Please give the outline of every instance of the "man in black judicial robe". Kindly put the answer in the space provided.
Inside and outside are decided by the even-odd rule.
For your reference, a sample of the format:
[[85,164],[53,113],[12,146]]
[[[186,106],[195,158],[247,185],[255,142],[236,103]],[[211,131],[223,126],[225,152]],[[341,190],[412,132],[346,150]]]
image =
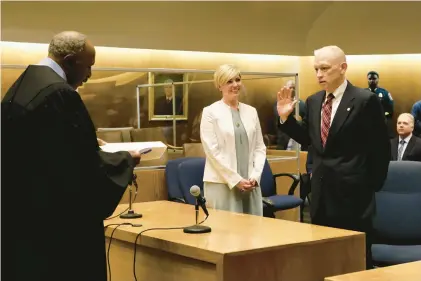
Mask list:
[[75,90],[91,76],[91,67],[95,61],[95,48],[84,35],[77,32],[62,32],[53,38],[49,47],[49,56],[38,65],[29,65],[8,91],[2,101],[1,123],[2,135],[2,196],[3,210],[2,223],[3,253],[2,266],[3,272],[9,281],[44,281],[55,280],[90,281],[106,281],[105,241],[103,220],[112,214],[119,202],[127,186],[131,182],[134,167],[141,157],[138,152],[126,152],[108,153],[101,151],[98,145],[94,126],[81,98]]

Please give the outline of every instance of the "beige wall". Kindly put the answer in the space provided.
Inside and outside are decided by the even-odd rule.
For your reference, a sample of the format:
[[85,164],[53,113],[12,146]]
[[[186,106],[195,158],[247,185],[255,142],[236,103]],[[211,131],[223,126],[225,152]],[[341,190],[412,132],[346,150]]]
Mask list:
[[73,29],[88,34],[95,44],[101,46],[124,47],[147,49],[181,50],[306,56],[311,55],[313,50],[327,44],[338,44],[349,54],[388,54],[421,53],[421,18],[419,14],[421,7],[421,1],[240,1],[196,1],[169,1],[165,2],[157,1],[66,1],[2,1],[1,6],[1,35],[3,41],[48,43],[53,34],[63,30]]

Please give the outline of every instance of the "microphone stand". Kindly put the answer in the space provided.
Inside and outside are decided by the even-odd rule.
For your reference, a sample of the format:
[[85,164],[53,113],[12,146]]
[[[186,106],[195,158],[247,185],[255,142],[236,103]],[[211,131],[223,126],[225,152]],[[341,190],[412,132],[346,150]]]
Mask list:
[[138,186],[136,181],[137,177],[134,173],[133,175],[132,182],[133,183],[129,184],[129,209],[127,213],[123,214],[120,215],[120,218],[125,219],[130,219],[141,218],[142,216],[142,214],[135,213],[133,209],[132,208],[132,185],[135,185],[136,189],[136,194],[138,190]]
[[201,225],[198,224],[199,210],[199,203],[197,199],[196,198],[195,211],[195,216],[196,224],[192,226],[186,227],[183,230],[184,233],[197,234],[203,233],[207,233],[211,232],[211,228],[207,226]]

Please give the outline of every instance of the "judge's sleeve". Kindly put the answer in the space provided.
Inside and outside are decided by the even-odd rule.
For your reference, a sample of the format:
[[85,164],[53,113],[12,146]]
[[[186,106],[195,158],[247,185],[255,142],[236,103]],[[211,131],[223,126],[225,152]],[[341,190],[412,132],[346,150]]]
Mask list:
[[95,207],[89,213],[98,218],[104,219],[112,214],[120,201],[128,185],[132,180],[133,172],[135,165],[134,160],[128,152],[107,153],[100,150],[96,137],[95,129],[88,113],[78,93],[72,90],[67,89],[58,91],[56,94],[50,96],[50,104],[54,105],[55,111],[51,119],[56,119],[56,121],[52,121],[55,138],[50,144],[58,147],[56,151],[63,151],[66,160],[63,164],[69,170],[65,173],[73,173],[73,178],[78,178],[72,183],[79,185],[79,195],[87,200],[81,198],[81,202],[86,202],[88,205],[95,201]]
[[123,151],[112,153],[105,152],[101,150],[97,152],[99,164],[92,167],[97,169],[96,178],[97,176],[96,182],[102,183],[97,187],[100,189],[101,197],[100,203],[102,207],[101,215],[104,219],[112,215],[116,207],[119,203],[128,185],[133,183],[133,172],[135,165],[135,163],[129,152]]

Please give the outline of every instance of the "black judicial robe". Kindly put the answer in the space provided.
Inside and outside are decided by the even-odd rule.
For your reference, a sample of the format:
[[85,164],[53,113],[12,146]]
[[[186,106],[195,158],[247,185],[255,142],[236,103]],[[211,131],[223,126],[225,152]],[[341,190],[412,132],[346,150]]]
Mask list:
[[131,179],[135,163],[128,152],[107,153],[100,150],[97,141],[94,126],[81,98],[59,75],[47,66],[30,65],[7,92],[2,102],[1,122],[2,168],[1,174],[2,184],[2,272],[7,280],[44,281],[55,280],[90,281],[106,281],[105,241],[103,220],[113,213]]

